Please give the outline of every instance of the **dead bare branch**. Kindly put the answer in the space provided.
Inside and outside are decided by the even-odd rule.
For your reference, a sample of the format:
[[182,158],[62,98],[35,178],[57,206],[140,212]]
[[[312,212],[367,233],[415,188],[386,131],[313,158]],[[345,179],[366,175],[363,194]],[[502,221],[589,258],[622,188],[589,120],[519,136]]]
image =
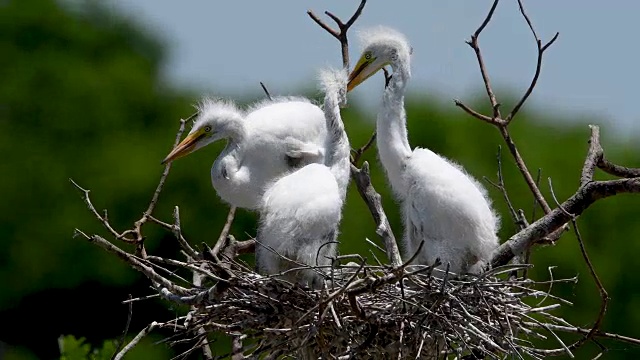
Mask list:
[[[494,1],[487,15],[481,24],[476,30],[467,43],[475,52],[487,94],[493,110],[492,122],[499,124],[503,122],[500,118],[501,116],[499,109],[500,105],[497,101],[495,94],[492,88],[490,80],[478,42],[479,36],[491,20],[499,1],[500,0],[494,0]],[[478,112],[473,111],[474,113]]]
[[567,214],[579,215],[596,201],[602,199],[622,193],[640,193],[640,178],[631,178],[629,179],[623,179],[604,181],[596,181],[588,183],[578,189],[576,193],[551,212],[533,223],[528,227],[514,235],[498,247],[494,254],[491,262],[493,266],[497,266],[504,265],[515,256],[522,253],[533,244],[546,236],[563,227],[572,218]]
[[133,310],[133,306],[132,297],[129,293],[128,299],[129,297],[128,307],[127,320],[123,332],[117,342],[116,348],[110,360],[114,360],[116,356],[120,351],[121,350],[124,343],[126,337],[128,333],[132,317]]
[[557,31],[550,41],[543,45],[541,41],[538,37],[530,19],[524,9],[522,0],[518,0],[520,12],[529,26],[536,43],[538,52],[535,72],[531,82],[524,94],[504,120],[509,124],[513,118],[526,101],[531,94],[537,83],[541,70],[544,52],[556,41],[559,35]]
[[316,15],[314,14],[312,10],[308,10],[307,13],[316,23],[330,34],[340,41],[342,53],[343,67],[346,69],[350,68],[348,42],[347,33],[349,29],[361,15],[367,0],[361,0],[360,5],[348,21],[345,23],[332,13],[325,10],[325,14],[333,20],[338,27],[338,30],[333,29],[323,21]]
[[219,254],[226,242],[227,237],[229,234],[230,229],[234,219],[235,218],[236,208],[235,206],[231,206],[227,215],[225,223],[211,253],[214,257],[218,257]]
[[375,130],[367,142],[362,146],[356,150],[352,150],[353,152],[351,163],[355,166],[359,166],[358,164],[362,156],[373,144],[376,139],[377,133],[376,134]]
[[500,191],[504,199],[509,211],[513,221],[517,225],[520,230],[524,229],[528,225],[525,220],[523,223],[522,218],[516,211],[510,199],[505,185],[504,180],[502,169],[502,163],[501,146],[498,146],[498,149],[496,157],[498,167],[497,172],[498,182],[496,183],[485,177],[486,181]]
[[395,267],[400,266],[402,262],[399,250],[389,222],[382,206],[381,197],[372,186],[369,171],[369,167],[368,162],[364,161],[361,170],[351,165],[351,175],[356,183],[359,192],[361,196],[365,201],[373,217],[377,227],[376,232],[382,239],[385,245],[386,253],[391,264]]
[[149,325],[139,332],[122,350],[115,355],[114,360],[121,360],[127,352],[128,352],[132,349],[146,336],[157,327],[158,323],[154,321]]
[[116,239],[132,243],[136,240],[126,237],[125,233],[120,233],[115,230],[111,225],[108,220],[107,213],[103,216],[98,213],[91,201],[89,196],[90,190],[82,188],[81,186],[76,183],[73,179],[69,178],[69,180],[73,186],[81,192],[81,196],[86,205],[89,210],[102,224]]
[[[536,41],[538,48],[538,56],[536,69],[533,79],[524,94],[508,115],[503,119],[500,110],[500,104],[495,96],[478,41],[479,36],[491,20],[499,1],[495,0],[492,5],[487,15],[481,24],[476,30],[467,44],[474,50],[489,100],[493,111],[492,116],[487,116],[482,114],[466,105],[459,100],[454,100],[455,105],[459,107],[472,116],[483,121],[491,124],[498,128],[507,146],[536,201],[538,202],[546,214],[550,213],[551,209],[540,191],[527,167],[526,163],[519,152],[515,143],[512,139],[508,130],[508,126],[523,105],[529,97],[536,85],[540,74],[543,55],[545,51],[558,37],[558,32],[548,43],[543,46],[537,35],[531,22],[523,7],[521,0],[518,0],[520,11],[532,32]],[[561,232],[552,235],[549,240],[554,240],[560,236]]]
[[263,82],[260,82],[260,84],[262,88],[265,93],[265,94],[269,100],[273,100],[271,95],[270,94],[270,93],[267,88]]
[[[213,360],[213,354],[208,342],[207,337],[207,332],[204,326],[198,326],[196,332],[200,337],[201,339],[197,345],[201,348],[202,353],[205,360]],[[193,283],[194,287],[202,287],[203,275],[197,271],[193,271]],[[191,310],[197,311],[203,309],[203,306],[199,305],[192,305]],[[205,263],[199,266],[201,270],[204,270]]]
[[80,236],[108,251],[109,252],[114,254],[127,263],[133,268],[142,273],[151,280],[168,289],[171,293],[183,295],[189,294],[188,290],[174,283],[158,274],[150,267],[139,260],[134,256],[124,251],[99,235],[94,235],[90,236],[78,229],[75,229],[75,235]]
[[[570,216],[576,238],[578,242],[582,256],[597,287],[601,298],[601,307],[596,319],[589,333],[582,339],[573,344],[573,348],[577,348],[591,339],[600,328],[602,322],[607,309],[609,298],[608,294],[597,274],[588,254],[578,227],[576,217],[566,212]],[[548,178],[549,186],[554,200],[559,209],[563,209],[560,203],[559,204],[552,186],[551,178]],[[595,133],[592,126],[592,138],[590,142],[593,144],[593,140],[598,137],[597,126]],[[591,150],[586,158],[589,159],[591,155]]]
[[594,125],[589,125],[591,132],[589,143],[590,144],[586,160],[585,160],[582,171],[580,180],[581,186],[593,180],[595,173],[595,169],[599,168],[609,174],[620,177],[629,178],[640,177],[640,168],[636,169],[622,166],[614,164],[607,160],[604,155],[604,151],[600,143],[600,131],[598,126]]

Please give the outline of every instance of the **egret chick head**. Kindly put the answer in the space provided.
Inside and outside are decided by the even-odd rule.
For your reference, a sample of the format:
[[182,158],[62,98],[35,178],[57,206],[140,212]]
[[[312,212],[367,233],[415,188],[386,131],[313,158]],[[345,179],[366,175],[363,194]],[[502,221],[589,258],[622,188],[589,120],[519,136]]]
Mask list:
[[220,99],[205,98],[196,107],[198,111],[198,115],[190,132],[171,152],[163,161],[163,164],[187,155],[197,150],[218,140],[226,138],[236,138],[242,136],[243,132],[243,113],[233,102]]
[[338,103],[343,105],[346,104],[346,96],[348,80],[348,74],[346,69],[341,69],[327,68],[319,71],[318,75],[319,85],[319,89],[326,94],[336,94]]
[[363,49],[362,53],[352,72],[349,75],[348,92],[380,70],[385,66],[390,65],[395,69],[404,64],[408,64],[412,49],[408,40],[403,34],[394,29],[382,26],[379,26],[359,31],[359,37],[362,43]]

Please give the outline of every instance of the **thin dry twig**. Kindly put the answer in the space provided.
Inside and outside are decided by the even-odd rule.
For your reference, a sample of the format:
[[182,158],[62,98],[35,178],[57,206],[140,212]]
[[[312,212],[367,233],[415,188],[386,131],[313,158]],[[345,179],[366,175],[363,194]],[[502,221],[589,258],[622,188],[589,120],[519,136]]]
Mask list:
[[109,222],[107,212],[104,212],[104,216],[99,213],[95,208],[90,199],[90,190],[82,188],[81,186],[76,183],[73,179],[69,178],[69,180],[73,186],[81,192],[81,196],[86,205],[89,210],[116,239],[131,243],[136,240],[126,237],[125,233],[120,233],[113,228]]
[[372,146],[376,139],[377,135],[378,134],[374,131],[373,133],[367,142],[362,146],[356,150],[352,150],[353,154],[351,159],[351,163],[355,166],[359,166],[359,162],[363,154]]
[[[194,249],[190,245],[182,235],[181,227],[180,222],[180,216],[179,207],[175,205],[173,215],[174,220],[174,224],[171,229],[173,233],[181,247],[187,254],[191,259],[196,259],[200,257],[200,254]],[[151,222],[152,221],[156,220],[150,218]]]
[[266,97],[270,100],[274,100],[273,99],[270,93],[267,88],[263,82],[260,82],[260,84],[262,88],[265,93]]
[[[201,349],[203,356],[205,360],[213,360],[213,354],[208,342],[207,337],[207,332],[204,326],[198,326],[196,332],[201,338],[199,346]],[[199,272],[193,271],[193,283],[194,287],[200,287],[204,284],[202,283],[204,276]],[[197,311],[204,307],[197,305],[192,305],[192,310]],[[204,262],[200,267],[200,269],[204,270]]]
[[532,244],[561,229],[576,216],[578,216],[597,200],[623,193],[640,193],[640,177],[633,177],[621,179],[604,181],[592,181],[595,167],[591,165],[597,157],[597,151],[599,135],[599,127],[591,125],[591,145],[585,161],[581,176],[581,185],[575,193],[558,207],[516,234],[498,247],[493,256],[491,263],[495,266],[504,265],[514,257],[524,253]]
[[[520,11],[529,26],[538,47],[537,62],[536,70],[533,79],[522,97],[506,117],[502,118],[500,110],[500,104],[495,96],[478,41],[480,35],[491,20],[498,4],[499,0],[494,1],[487,15],[481,24],[476,30],[467,43],[474,51],[476,55],[486,92],[493,111],[492,116],[487,116],[482,114],[466,105],[459,100],[454,100],[455,104],[473,117],[489,123],[497,127],[505,142],[528,186],[534,197],[547,215],[551,209],[537,186],[508,130],[508,126],[519,110],[530,96],[537,83],[541,70],[543,54],[558,37],[558,33],[547,43],[543,45],[539,39],[530,20],[523,7],[521,0],[518,0]],[[554,234],[550,240],[554,240],[560,236],[561,232]]]
[[124,343],[126,337],[128,333],[132,317],[133,309],[133,307],[132,296],[129,294],[128,310],[126,323],[123,332],[118,340],[115,351],[110,360],[114,360],[116,356],[120,351],[121,350]]
[[214,257],[218,257],[218,256],[227,242],[227,237],[229,234],[230,229],[234,219],[235,218],[236,208],[235,206],[231,206],[228,213],[226,218],[225,223],[211,253]]
[[372,186],[369,171],[369,163],[365,161],[360,170],[352,165],[351,168],[351,175],[357,186],[358,191],[368,207],[373,217],[377,227],[376,232],[382,239],[384,243],[387,255],[392,266],[396,267],[401,265],[402,261],[396,240],[387,217],[382,206],[381,197]]
[[135,256],[124,251],[99,235],[94,235],[90,236],[79,230],[80,229],[75,229],[75,235],[81,236],[87,240],[116,255],[121,259],[128,263],[130,266],[144,274],[148,278],[166,288],[172,293],[177,294],[185,295],[189,293],[188,290],[174,283],[158,274],[150,267],[138,260]]
[[587,252],[575,219],[572,219],[572,223],[576,237],[580,246],[581,252],[597,287],[601,298],[601,306],[597,317],[590,331],[583,340],[583,342],[587,342],[596,335],[599,331],[607,309],[609,298],[610,300],[608,293],[604,287],[592,264]]
[[[171,168],[171,162],[165,164],[165,166],[155,191],[154,192],[151,200],[147,209],[139,220],[134,223],[134,228],[124,232],[123,235],[133,234],[135,236],[134,241],[137,247],[136,252],[144,257],[146,253],[144,249],[144,237],[142,234],[142,227],[149,219],[152,215],[167,177]],[[177,146],[184,131],[186,122],[191,120],[198,114],[196,113],[186,119],[181,119],[179,127],[174,142],[173,149]]]
[[128,352],[132,349],[146,336],[158,326],[158,323],[154,321],[138,333],[121,351],[117,353],[113,360],[121,360],[127,352]]
[[325,14],[333,20],[338,27],[338,30],[333,29],[323,21],[309,9],[307,13],[311,18],[316,23],[334,37],[340,41],[342,53],[343,67],[347,70],[350,66],[347,32],[359,17],[363,10],[367,0],[361,0],[360,4],[357,9],[347,22],[345,23],[332,13],[325,10]]
[[527,226],[526,219],[523,219],[516,211],[509,197],[504,181],[503,173],[502,168],[502,161],[501,146],[498,146],[498,149],[496,157],[498,167],[497,172],[498,182],[496,183],[485,177],[486,181],[500,191],[503,197],[508,208],[510,214],[514,222],[519,228],[521,230]]

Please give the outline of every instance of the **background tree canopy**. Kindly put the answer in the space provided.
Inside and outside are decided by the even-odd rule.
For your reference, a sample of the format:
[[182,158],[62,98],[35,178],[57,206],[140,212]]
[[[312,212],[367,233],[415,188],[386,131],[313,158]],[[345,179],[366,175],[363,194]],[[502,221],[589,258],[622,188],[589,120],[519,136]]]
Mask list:
[[[0,0],[0,151],[5,157],[0,163],[0,237],[4,245],[0,255],[0,359],[59,358],[57,337],[70,333],[96,346],[119,336],[127,319],[127,307],[119,303],[129,295],[140,296],[151,293],[146,280],[122,262],[85,241],[71,238],[75,226],[89,232],[102,232],[101,227],[89,213],[68,178],[91,190],[97,209],[108,209],[111,222],[119,229],[128,228],[146,208],[162,169],[160,161],[170,149],[179,120],[191,114],[199,95],[164,84],[160,72],[165,50],[160,41],[128,20],[105,16],[105,10],[95,2],[66,3],[66,7],[52,0]],[[636,290],[640,285],[634,264],[640,251],[640,198],[625,194],[596,203],[578,220],[593,263],[612,299],[602,329],[640,338],[640,293]],[[473,176],[496,179],[496,151],[502,140],[494,129],[464,114],[450,102],[442,102],[426,94],[413,94],[406,104],[411,145],[427,147],[461,163]],[[542,168],[542,186],[545,195],[551,200],[546,178],[551,177],[560,202],[576,190],[589,134],[586,121],[598,124],[598,118],[576,122],[561,121],[549,113],[529,111],[518,117],[511,130],[530,169]],[[193,241],[212,243],[219,233],[227,211],[210,185],[209,168],[224,144],[217,144],[175,163],[160,201],[157,216],[169,220],[174,205],[180,205],[184,232]],[[578,325],[589,326],[598,310],[600,298],[580,255],[575,237],[567,232],[555,247],[537,248],[533,255],[533,278],[548,278],[548,268],[555,265],[554,276],[580,276],[577,286],[554,289],[555,293],[575,302],[573,307],[563,307],[561,315]],[[356,189],[351,185],[341,227],[340,252],[371,256],[364,238],[377,240],[374,223]],[[640,166],[640,144],[616,141],[611,130],[602,128],[603,143],[609,159],[628,166]],[[505,181],[514,205],[531,214],[533,199],[515,166],[505,152],[504,163]],[[342,112],[353,146],[364,144],[373,130],[373,122],[356,102]],[[152,320],[170,317],[176,309],[168,309],[158,299],[134,304],[131,331],[135,333]],[[375,149],[364,156],[372,165],[372,181],[384,198],[384,204],[396,234],[402,231],[399,214],[375,157]],[[178,351],[152,342],[162,337],[157,334],[128,356],[132,359],[168,359]],[[179,250],[171,235],[158,227],[148,234],[147,249],[154,254],[170,254]],[[240,209],[231,231],[239,240],[254,236],[256,229],[256,215]],[[500,193],[487,185],[503,220],[501,239],[513,234],[515,229]],[[615,343],[606,358],[629,358],[640,354],[640,349]],[[257,86],[238,102],[246,103],[262,97]],[[577,354],[585,357],[596,349],[587,347]],[[308,96],[319,98],[317,92],[306,92]],[[316,86],[310,79],[308,89]]]

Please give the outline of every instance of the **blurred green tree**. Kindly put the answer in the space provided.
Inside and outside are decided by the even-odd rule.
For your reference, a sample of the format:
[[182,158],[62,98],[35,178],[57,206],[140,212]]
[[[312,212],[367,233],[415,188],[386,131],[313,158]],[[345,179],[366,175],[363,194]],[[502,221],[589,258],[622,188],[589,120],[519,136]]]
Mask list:
[[[4,355],[9,359],[48,358],[60,356],[56,340],[61,333],[87,337],[87,343],[101,348],[104,340],[118,338],[126,319],[126,307],[120,304],[127,294],[148,295],[148,284],[119,260],[83,241],[70,238],[75,226],[92,233],[103,231],[68,182],[69,176],[92,191],[92,198],[98,209],[108,209],[111,222],[120,230],[128,228],[146,208],[162,169],[159,163],[170,148],[180,118],[190,115],[196,96],[188,91],[174,89],[165,83],[160,70],[166,52],[156,37],[95,2],[59,3],[53,0],[12,0],[0,2],[0,152],[6,155],[0,165],[0,238],[4,240],[0,258],[0,318],[3,324],[0,340],[7,344]],[[640,252],[639,196],[624,195],[594,204],[578,221],[595,266],[612,298],[603,329],[640,338],[639,279],[635,274],[636,255]],[[430,148],[461,163],[473,176],[495,178],[497,147],[503,143],[494,128],[472,119],[451,104],[416,94],[407,103],[411,145]],[[546,178],[551,177],[560,202],[575,191],[589,136],[585,121],[561,121],[548,114],[523,111],[512,127],[512,134],[531,169],[542,168],[542,190],[551,200]],[[155,215],[168,220],[174,205],[180,205],[185,235],[194,243],[213,242],[221,228],[228,208],[216,197],[209,180],[209,168],[222,143],[175,162]],[[581,275],[577,286],[553,290],[576,304],[562,309],[562,316],[587,327],[598,312],[599,299],[572,234],[565,234],[555,247],[535,249],[533,277],[546,278],[552,265],[556,276]],[[372,218],[352,185],[341,228],[341,252],[371,255],[363,238],[377,239]],[[532,197],[505,150],[503,157],[505,181],[514,205],[531,215]],[[622,143],[605,127],[602,142],[608,157],[621,165],[640,166],[639,143]],[[343,114],[353,147],[365,143],[374,128],[370,116],[355,102]],[[381,194],[396,235],[402,231],[399,214],[376,158],[373,148],[364,156],[372,165],[372,181]],[[133,334],[152,320],[173,315],[160,300],[135,306],[131,330]],[[149,253],[174,254],[178,247],[166,231],[150,226],[146,234]],[[240,210],[231,231],[240,239],[255,235],[255,215]],[[170,358],[174,351],[148,341],[129,358]],[[503,216],[501,236],[506,239],[515,229],[499,192],[487,185],[497,208]],[[615,343],[606,358],[619,359],[640,355],[639,349]],[[595,354],[592,347],[578,353],[580,357]]]

